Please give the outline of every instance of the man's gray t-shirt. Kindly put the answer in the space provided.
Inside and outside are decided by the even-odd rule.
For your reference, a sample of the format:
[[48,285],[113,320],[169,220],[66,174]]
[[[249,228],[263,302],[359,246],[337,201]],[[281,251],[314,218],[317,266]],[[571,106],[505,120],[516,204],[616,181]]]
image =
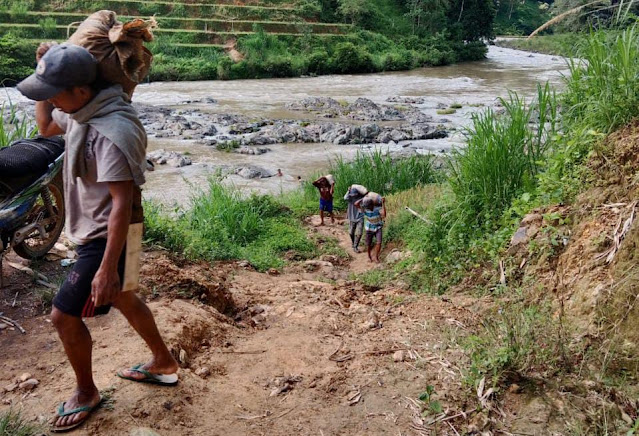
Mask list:
[[[66,212],[66,235],[73,242],[79,245],[84,245],[93,240],[107,237],[107,230],[108,220],[112,207],[112,200],[108,187],[108,182],[116,182],[133,180],[133,176],[126,158],[116,145],[89,126],[86,140],[85,157],[87,173],[85,178],[76,178],[72,176],[70,163],[65,157],[63,169],[64,189]],[[68,114],[56,109],[52,114],[53,121],[63,130],[67,132],[71,120]]]

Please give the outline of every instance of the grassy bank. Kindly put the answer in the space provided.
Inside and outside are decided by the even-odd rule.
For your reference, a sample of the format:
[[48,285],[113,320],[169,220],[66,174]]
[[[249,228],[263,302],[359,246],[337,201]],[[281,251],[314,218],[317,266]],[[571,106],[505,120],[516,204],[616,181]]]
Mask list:
[[559,34],[536,36],[531,39],[523,38],[499,39],[494,43],[499,46],[538,53],[563,56],[568,57],[573,57],[577,56],[580,45],[587,39],[587,34],[574,32],[576,33],[571,33]]
[[[308,238],[302,222],[302,218],[317,211],[318,190],[309,181],[299,190],[276,197],[267,195],[242,195],[239,190],[222,184],[220,178],[212,178],[207,190],[195,193],[188,207],[173,209],[150,203],[145,206],[146,239],[148,243],[158,245],[191,258],[214,260],[246,259],[259,270],[281,267],[287,260],[308,258],[320,254],[314,240]],[[358,154],[352,163],[339,159],[332,163],[329,170],[336,178],[336,207],[341,208],[345,207],[342,197],[352,183],[366,183],[370,189],[385,195],[390,193],[403,191],[434,182],[438,176],[428,156],[416,156],[399,160],[379,151],[369,154]]]
[[[616,417],[604,422],[600,418],[637,393],[637,365],[628,365],[628,357],[637,346],[620,327],[638,315],[633,302],[629,303],[628,285],[635,282],[636,272],[626,261],[633,251],[636,232],[620,260],[609,269],[595,262],[587,248],[597,253],[608,245],[605,235],[594,236],[582,227],[572,225],[574,220],[601,222],[605,202],[617,201],[624,205],[636,195],[636,152],[611,149],[609,135],[639,117],[639,44],[636,27],[613,36],[609,33],[595,33],[586,37],[576,53],[584,62],[571,62],[563,93],[557,95],[547,86],[540,87],[536,99],[527,102],[514,95],[502,102],[505,112],[500,115],[490,111],[474,116],[468,134],[468,147],[452,155],[447,178],[431,202],[415,206],[428,223],[402,212],[390,223],[389,234],[413,254],[386,277],[401,279],[418,291],[440,294],[453,288],[489,297],[493,302],[478,330],[464,339],[468,354],[467,383],[474,390],[482,379],[499,391],[514,382],[573,376],[579,370],[578,380],[597,380],[606,403],[586,421],[570,421],[583,434],[619,434],[632,426]],[[592,341],[579,340],[587,323],[572,310],[570,318],[563,309],[573,292],[591,293],[593,287],[608,288],[601,274],[611,278],[611,297],[596,303],[593,319],[601,334]],[[525,216],[534,211],[540,226],[535,236],[517,251],[509,243]],[[635,147],[636,136],[614,140],[626,147]],[[619,398],[606,396],[605,389],[619,389]],[[606,218],[612,229],[618,217]],[[571,248],[571,238],[579,238],[576,247]],[[573,254],[558,258],[566,250],[573,250]],[[600,275],[587,276],[591,269]],[[558,388],[549,382],[545,389]],[[627,413],[636,414],[635,407]]]

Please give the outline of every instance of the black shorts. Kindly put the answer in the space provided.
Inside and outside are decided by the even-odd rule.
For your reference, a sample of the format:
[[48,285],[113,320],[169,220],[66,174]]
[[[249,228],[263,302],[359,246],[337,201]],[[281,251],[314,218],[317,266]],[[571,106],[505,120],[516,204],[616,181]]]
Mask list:
[[[91,317],[106,314],[110,311],[111,305],[95,307],[91,298],[92,282],[101,264],[106,248],[107,239],[98,239],[77,247],[78,258],[71,271],[53,300],[54,307],[66,314],[77,317]],[[118,272],[121,284],[123,283],[125,264],[126,249],[124,249],[118,264]]]

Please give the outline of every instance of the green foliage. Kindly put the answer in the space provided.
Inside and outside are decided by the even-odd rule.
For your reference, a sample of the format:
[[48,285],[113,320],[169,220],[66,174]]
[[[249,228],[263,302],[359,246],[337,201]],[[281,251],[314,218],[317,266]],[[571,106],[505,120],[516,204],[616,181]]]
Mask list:
[[551,18],[549,4],[553,1],[545,2],[540,2],[536,0],[526,0],[522,1],[514,0],[506,0],[498,3],[495,19],[495,33],[498,35],[528,35]]
[[373,63],[373,59],[369,52],[364,48],[357,46],[350,42],[343,42],[336,45],[335,53],[332,60],[334,71],[341,73],[362,73],[371,72],[375,70]]
[[338,12],[344,17],[348,19],[352,24],[359,24],[370,16],[371,12],[370,2],[367,0],[338,0],[339,2]]
[[1,107],[0,108],[0,148],[6,147],[14,141],[21,139],[34,137],[37,132],[37,129],[33,120],[24,115],[19,117],[14,106],[10,103]]
[[297,221],[286,207],[271,196],[253,195],[247,198],[243,197],[237,189],[223,185],[220,179],[212,178],[209,183],[209,189],[194,196],[189,209],[177,208],[172,211],[153,203],[147,204],[145,217],[146,237],[150,242],[156,243],[191,258],[202,258],[210,260],[239,259],[247,259],[257,268],[262,270],[283,265],[281,254],[288,251],[292,251],[303,257],[310,256],[315,250]]
[[55,38],[57,31],[56,25],[57,27],[57,22],[54,18],[50,17],[46,17],[46,18],[39,20],[38,24],[42,30],[43,38]]
[[[556,131],[557,119],[557,101],[554,92],[547,83],[545,87],[539,86],[537,100],[530,105],[512,92],[508,98],[500,100],[506,112],[504,116],[498,116],[492,110],[472,115],[472,125],[467,133],[467,147],[460,151],[455,151],[450,162],[450,185],[458,204],[457,215],[460,223],[483,226],[487,223],[495,222],[510,205],[513,200],[524,192],[532,190],[543,158]],[[529,125],[534,121],[539,121],[539,128],[533,130]]]
[[0,37],[0,80],[8,79],[14,81],[19,81],[33,73],[35,62],[35,45],[31,43],[27,43],[21,40],[10,33],[8,33]]
[[580,47],[579,54],[582,60],[573,60],[569,62],[570,74],[565,77],[565,91],[562,96],[562,114],[564,127],[552,154],[546,163],[547,171],[541,175],[539,194],[543,201],[564,201],[574,197],[581,188],[583,168],[581,164],[591,152],[595,144],[599,143],[607,134],[639,115],[639,43],[637,39],[637,26],[619,33],[599,32],[591,34]]
[[497,45],[510,48],[541,53],[571,57],[577,57],[579,48],[585,37],[585,34],[575,33],[561,33],[563,34],[543,35],[538,35],[531,39],[523,38],[504,39],[496,41]]
[[35,436],[43,433],[41,427],[24,419],[19,412],[17,412],[12,409],[8,409],[0,413],[0,436]]
[[485,317],[479,334],[468,337],[466,347],[470,353],[471,363],[466,376],[466,383],[476,387],[485,376],[489,385],[496,386],[509,376],[529,376],[534,375],[542,377],[549,373],[556,374],[558,370],[569,371],[571,363],[565,354],[564,332],[561,325],[553,316],[549,309],[510,303],[501,307],[489,317]]
[[570,60],[570,74],[566,82],[567,90],[564,104],[566,108],[564,115],[568,123],[578,123],[604,133],[608,133],[625,124],[639,114],[639,28],[633,27],[611,38],[604,32],[597,32],[589,37],[579,53],[584,61]]
[[419,396],[419,400],[426,404],[426,410],[422,413],[427,414],[439,414],[443,412],[442,406],[440,401],[432,399],[436,394],[434,386],[428,385],[423,393]]
[[[415,187],[435,182],[439,178],[432,164],[432,157],[417,155],[402,159],[394,159],[390,154],[377,150],[371,153],[358,153],[353,161],[346,161],[341,156],[331,163],[328,173],[333,175],[336,182],[335,190],[336,201],[343,202],[342,197],[350,186],[354,184],[364,185],[368,190],[383,195],[406,190]],[[304,185],[307,198],[317,199],[317,190],[310,182]]]

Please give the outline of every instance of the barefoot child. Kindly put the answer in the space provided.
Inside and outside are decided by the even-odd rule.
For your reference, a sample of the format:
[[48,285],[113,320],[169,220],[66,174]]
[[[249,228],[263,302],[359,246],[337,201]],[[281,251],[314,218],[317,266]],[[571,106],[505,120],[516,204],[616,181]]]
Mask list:
[[[380,262],[379,256],[381,251],[382,239],[382,232],[384,221],[386,217],[385,198],[377,194],[371,192],[354,204],[363,211],[365,224],[366,236],[366,242],[369,260],[376,263]],[[377,243],[373,245],[373,240]],[[374,257],[373,254],[373,248],[374,246]]]
[[324,226],[324,212],[328,213],[331,218],[331,221],[334,225],[335,221],[333,210],[333,201],[335,182],[332,176],[328,175],[320,178],[312,184],[318,188],[320,195],[320,215],[321,221],[320,225]]

